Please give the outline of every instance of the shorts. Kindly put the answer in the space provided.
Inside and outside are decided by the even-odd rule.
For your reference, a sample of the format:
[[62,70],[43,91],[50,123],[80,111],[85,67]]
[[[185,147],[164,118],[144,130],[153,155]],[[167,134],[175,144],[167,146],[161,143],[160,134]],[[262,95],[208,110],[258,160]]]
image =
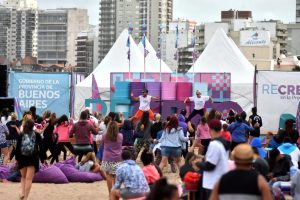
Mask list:
[[121,198],[126,199],[131,199],[138,198],[146,196],[146,194],[144,193],[135,193],[131,192],[128,188],[121,188],[120,190],[120,194]]
[[3,148],[7,148],[8,146],[7,142],[0,144],[0,148],[3,149]]
[[117,168],[121,165],[122,162],[118,162],[106,161],[102,161],[101,166],[101,170],[111,175],[115,175],[116,173]]
[[168,147],[162,146],[161,148],[161,152],[162,156],[169,157],[181,157],[182,153],[182,151],[181,147]]

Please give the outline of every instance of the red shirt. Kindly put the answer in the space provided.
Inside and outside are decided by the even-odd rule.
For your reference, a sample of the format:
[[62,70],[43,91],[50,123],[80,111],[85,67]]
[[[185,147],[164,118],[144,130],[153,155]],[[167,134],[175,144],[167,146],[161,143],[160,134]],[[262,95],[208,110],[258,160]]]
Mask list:
[[229,131],[221,131],[221,136],[227,141],[231,142],[231,135]]

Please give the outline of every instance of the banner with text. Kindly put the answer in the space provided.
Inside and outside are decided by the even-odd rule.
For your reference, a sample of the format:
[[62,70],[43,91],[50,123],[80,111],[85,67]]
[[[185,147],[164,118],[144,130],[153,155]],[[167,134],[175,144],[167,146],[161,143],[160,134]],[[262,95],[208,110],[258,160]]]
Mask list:
[[10,72],[9,97],[15,97],[18,99],[20,107],[22,113],[27,110],[32,106],[36,106],[37,110],[37,114],[41,115],[44,111],[49,110],[56,113],[58,117],[63,114],[69,115],[69,97],[70,99],[69,90],[70,82],[69,78],[69,74],[54,74],[30,73],[26,73]]
[[267,131],[276,131],[278,128],[280,115],[284,113],[289,113],[295,115],[297,111],[297,107],[300,100],[300,72],[291,72],[269,71],[259,71],[257,75],[257,84],[258,88],[257,91],[257,100],[258,114],[262,117],[263,121],[263,125],[262,130]]
[[262,46],[269,45],[270,43],[270,32],[265,30],[260,30],[254,31],[250,30],[246,30],[244,31],[240,31],[240,45],[243,46]]

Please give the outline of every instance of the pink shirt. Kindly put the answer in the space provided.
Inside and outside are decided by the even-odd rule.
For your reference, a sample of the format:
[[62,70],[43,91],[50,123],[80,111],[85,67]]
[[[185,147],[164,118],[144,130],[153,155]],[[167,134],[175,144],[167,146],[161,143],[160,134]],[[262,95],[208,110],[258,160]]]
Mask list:
[[198,140],[207,139],[211,139],[211,135],[209,133],[209,127],[207,123],[205,125],[201,124],[198,125],[197,130]]
[[144,166],[142,169],[145,177],[149,185],[150,184],[155,183],[160,177],[160,176],[156,168],[153,164],[149,164],[151,165]]
[[58,142],[69,142],[69,132],[71,128],[71,124],[70,126],[67,122],[66,124],[61,124],[56,127],[54,131],[54,133],[57,133],[58,135]]

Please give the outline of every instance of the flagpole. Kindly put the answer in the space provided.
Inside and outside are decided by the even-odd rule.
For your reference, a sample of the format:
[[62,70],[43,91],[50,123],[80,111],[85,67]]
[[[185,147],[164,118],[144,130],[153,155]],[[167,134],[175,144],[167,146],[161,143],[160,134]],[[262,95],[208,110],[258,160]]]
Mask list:
[[131,55],[130,54],[131,54],[130,50],[130,46],[129,46],[129,79],[131,82],[131,57],[130,59]]

